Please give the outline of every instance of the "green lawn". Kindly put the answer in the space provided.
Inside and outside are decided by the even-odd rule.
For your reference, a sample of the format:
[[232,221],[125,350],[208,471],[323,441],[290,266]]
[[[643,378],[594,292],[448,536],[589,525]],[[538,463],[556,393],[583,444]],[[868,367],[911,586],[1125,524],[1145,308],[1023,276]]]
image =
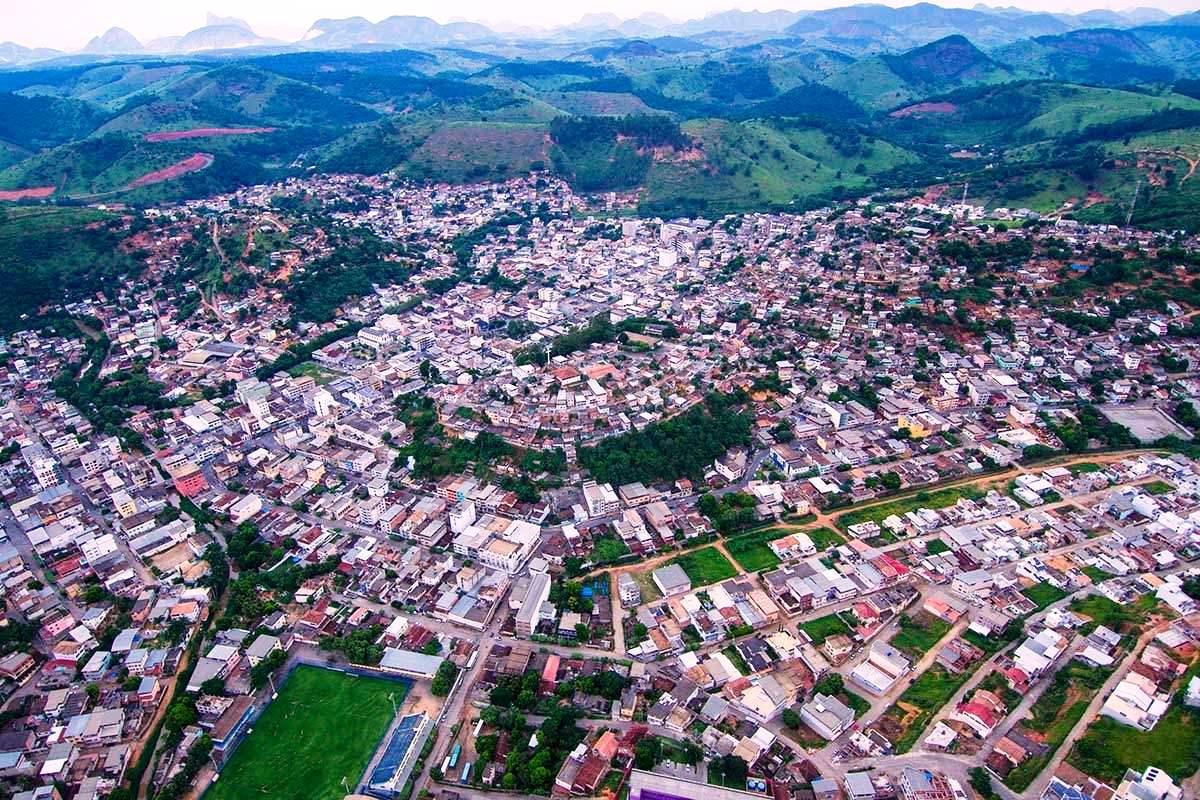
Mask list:
[[1030,709],[1028,718],[1020,725],[1039,734],[1049,748],[1043,755],[1030,758],[1014,769],[1005,777],[1004,783],[1014,791],[1023,792],[1037,777],[1084,714],[1090,702],[1110,674],[1110,670],[1091,668],[1077,662],[1070,662],[1056,673],[1053,680]]
[[1161,480],[1155,480],[1140,487],[1149,494],[1154,495],[1161,495],[1173,492],[1176,489],[1170,484]]
[[1053,604],[1067,597],[1068,593],[1047,583],[1039,583],[1023,589],[1021,593],[1034,603],[1039,611],[1043,610]]
[[1145,622],[1149,613],[1158,603],[1153,595],[1147,594],[1127,605],[1121,605],[1101,595],[1093,595],[1073,600],[1069,606],[1070,610],[1091,619],[1090,628],[1085,626],[1088,633],[1097,626],[1102,625],[1121,634],[1129,634],[1139,632],[1141,624]]
[[939,537],[926,542],[926,550],[929,555],[937,555],[949,551],[951,548],[943,541]]
[[290,676],[281,691],[254,726],[254,730],[238,748],[218,780],[205,794],[205,800],[243,800],[254,797],[268,797],[272,800],[341,800],[346,794],[342,784],[343,776],[352,788],[362,775],[393,714],[392,698],[399,703],[406,691],[406,685],[395,681],[358,677],[315,667],[301,666]]
[[833,614],[804,622],[800,624],[799,628],[808,634],[815,645],[821,645],[828,637],[840,634],[850,634],[850,627],[839,617]]
[[1103,469],[1103,465],[1093,462],[1082,462],[1070,466],[1069,470],[1075,475],[1098,472]]
[[738,563],[745,571],[752,572],[775,567],[781,561],[768,546],[769,542],[785,537],[792,533],[805,533],[811,540],[818,553],[845,543],[845,538],[840,534],[828,528],[822,527],[803,531],[794,531],[772,528],[752,532],[730,538],[725,541],[726,548]]
[[693,587],[705,586],[733,577],[739,573],[734,566],[720,551],[713,547],[705,547],[685,553],[671,562],[680,566],[691,580]]
[[950,624],[929,614],[922,613],[912,617],[902,614],[899,619],[900,630],[891,641],[891,645],[916,660],[933,648],[951,628]]
[[733,644],[727,646],[721,651],[743,675],[749,675],[752,671],[747,663],[742,656]]
[[900,703],[920,710],[910,720],[893,742],[896,752],[900,754],[908,752],[917,742],[936,712],[947,703],[972,674],[973,668],[954,675],[939,664],[935,664],[919,677],[898,699],[896,704],[889,708],[885,715],[897,721],[905,718],[907,713]]
[[817,551],[822,552],[833,547],[839,546],[845,543],[845,538],[838,532],[826,527],[821,527],[811,530],[805,531],[812,541]]
[[1116,785],[1128,767],[1140,771],[1151,765],[1162,769],[1178,779],[1194,774],[1200,767],[1200,711],[1185,707],[1177,696],[1171,708],[1151,731],[1144,732],[1104,717],[1099,718],[1089,726],[1084,736],[1075,745],[1067,761],[1088,774]]
[[951,506],[963,498],[972,499],[982,498],[986,493],[970,484],[931,491],[921,491],[885,502],[846,512],[837,518],[837,526],[844,530],[862,522],[873,521],[879,523],[891,515],[901,515],[920,508],[939,509]]
[[324,385],[329,383],[337,377],[337,375],[328,371],[319,365],[312,361],[305,361],[292,367],[287,370],[288,374],[293,377],[307,376],[312,377],[315,382],[319,385]]
[[744,570],[750,572],[755,572],[777,566],[781,561],[769,547],[768,543],[787,534],[773,529],[769,529],[746,534],[728,539],[725,544],[727,550]]
[[1083,567],[1081,571],[1091,579],[1095,583],[1099,583],[1114,577],[1109,573],[1095,566],[1088,565]]

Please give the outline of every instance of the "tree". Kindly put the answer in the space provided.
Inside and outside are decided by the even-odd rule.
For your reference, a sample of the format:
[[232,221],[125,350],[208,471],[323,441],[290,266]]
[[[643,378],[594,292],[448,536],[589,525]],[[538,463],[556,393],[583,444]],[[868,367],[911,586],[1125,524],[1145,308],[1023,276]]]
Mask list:
[[448,660],[443,660],[439,666],[436,674],[431,684],[431,692],[436,696],[443,697],[448,695],[458,674],[458,668],[454,663]]
[[174,732],[178,732],[189,725],[194,724],[198,718],[193,699],[189,696],[182,696],[173,700],[166,713],[164,724],[167,729]]
[[283,665],[287,659],[287,653],[283,650],[275,650],[257,664],[252,667],[250,675],[251,685],[254,689],[260,688],[267,683],[269,676]]
[[205,680],[201,685],[200,690],[201,694],[207,695],[220,696],[224,694],[225,690],[225,683],[224,679],[217,677]]
[[800,726],[802,721],[800,715],[793,708],[785,708],[782,714],[782,720],[785,725],[790,728],[795,729]]
[[657,736],[649,735],[639,740],[635,746],[635,764],[639,770],[650,770],[662,760],[662,752],[661,743]]
[[987,770],[982,767],[974,767],[969,770],[968,776],[970,784],[977,794],[986,800],[991,800],[1000,797],[993,787],[991,777]]
[[830,672],[813,686],[813,694],[823,694],[827,696],[839,696],[844,690],[844,680],[841,675],[835,672]]
[[723,757],[722,762],[722,771],[727,785],[731,784],[744,784],[748,773],[748,766],[744,760],[740,757],[735,755],[728,755]]

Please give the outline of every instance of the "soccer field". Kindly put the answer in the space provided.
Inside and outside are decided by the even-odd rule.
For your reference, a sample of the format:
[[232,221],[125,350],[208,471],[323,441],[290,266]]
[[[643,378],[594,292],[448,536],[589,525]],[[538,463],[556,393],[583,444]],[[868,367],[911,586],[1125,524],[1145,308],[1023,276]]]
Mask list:
[[341,782],[344,777],[353,791],[394,714],[391,696],[399,706],[408,688],[406,683],[378,678],[358,677],[316,667],[300,666],[288,679],[279,694],[255,724],[252,732],[240,745],[214,785],[205,793],[205,800],[341,800],[347,794]]

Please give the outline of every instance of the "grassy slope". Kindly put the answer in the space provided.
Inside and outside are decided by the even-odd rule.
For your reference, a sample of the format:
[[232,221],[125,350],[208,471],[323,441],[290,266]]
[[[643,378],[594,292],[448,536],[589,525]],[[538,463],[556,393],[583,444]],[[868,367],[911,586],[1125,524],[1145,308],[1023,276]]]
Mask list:
[[1169,109],[1200,109],[1200,101],[1178,94],[1157,96],[1106,88],[1063,86],[1048,92],[1043,107],[1044,111],[1023,127],[1022,132],[1040,132],[1042,136],[1050,137],[1075,132],[1090,126],[1114,122],[1125,118],[1142,116]]
[[[850,188],[866,186],[871,176],[914,161],[914,156],[886,142],[875,140],[856,153],[848,154],[839,151],[824,132],[811,128],[782,128],[765,121],[753,120],[742,123],[711,119],[688,122],[684,131],[702,143],[704,160],[657,161],[652,167],[647,182],[646,195],[650,202],[666,202],[680,199],[707,203],[716,208],[746,207],[751,202],[779,206],[829,194],[839,185]],[[861,162],[864,174],[855,172]]]

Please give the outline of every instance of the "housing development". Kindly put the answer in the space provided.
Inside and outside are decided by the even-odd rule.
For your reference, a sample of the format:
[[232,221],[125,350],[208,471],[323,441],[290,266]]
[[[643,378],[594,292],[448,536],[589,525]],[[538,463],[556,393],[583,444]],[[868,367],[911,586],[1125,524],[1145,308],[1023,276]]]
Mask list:
[[630,216],[622,193],[583,196],[546,172],[502,182],[454,185],[323,174],[142,210],[110,205],[102,218],[140,270],[82,298],[48,306],[0,343],[0,565],[7,621],[0,628],[0,782],[12,798],[409,798],[602,797],[623,800],[968,800],[1176,800],[1200,796],[1200,537],[1200,242],[1194,237],[960,202],[961,185],[872,197],[810,211],[677,219]]

